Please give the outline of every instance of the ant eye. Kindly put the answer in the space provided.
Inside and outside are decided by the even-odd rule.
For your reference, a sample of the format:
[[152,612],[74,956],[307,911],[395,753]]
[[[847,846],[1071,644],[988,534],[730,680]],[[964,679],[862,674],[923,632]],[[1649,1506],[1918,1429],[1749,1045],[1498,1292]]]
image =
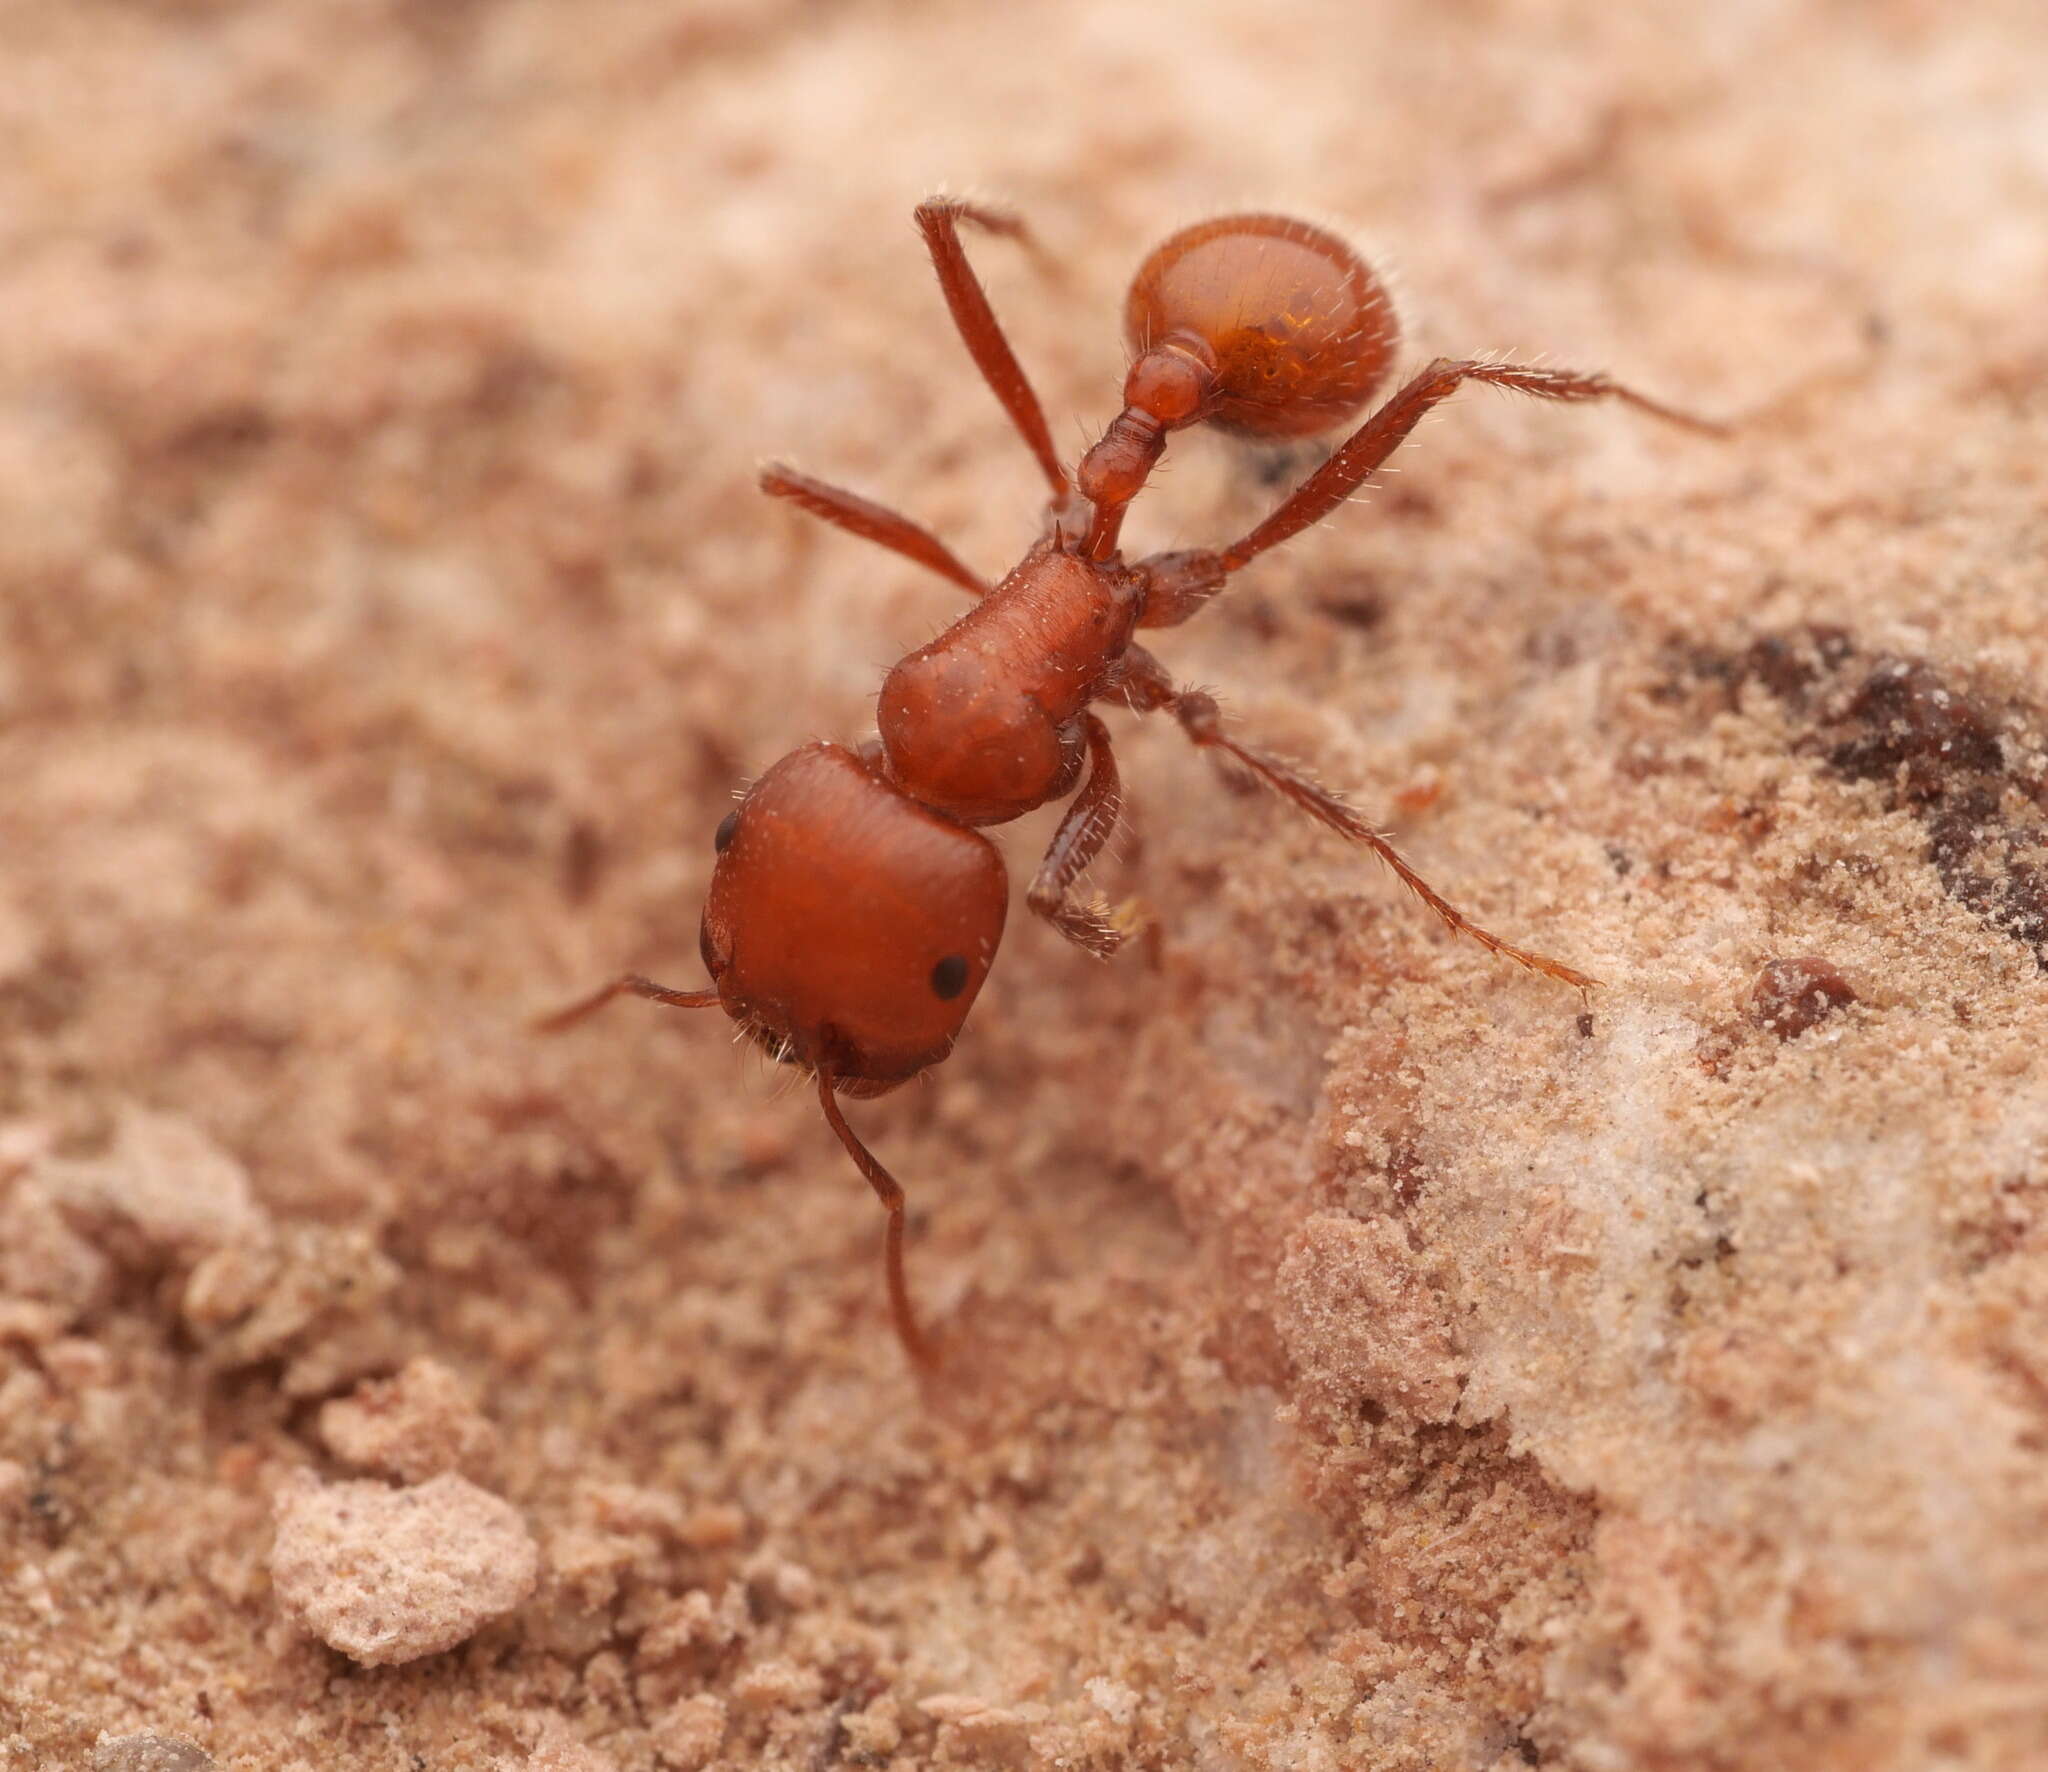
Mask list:
[[740,815],[740,808],[734,807],[719,824],[714,835],[714,849],[716,853],[724,853],[732,841]]
[[964,990],[968,976],[967,960],[959,955],[948,955],[935,964],[931,974],[931,986],[936,995],[943,1000],[955,999]]

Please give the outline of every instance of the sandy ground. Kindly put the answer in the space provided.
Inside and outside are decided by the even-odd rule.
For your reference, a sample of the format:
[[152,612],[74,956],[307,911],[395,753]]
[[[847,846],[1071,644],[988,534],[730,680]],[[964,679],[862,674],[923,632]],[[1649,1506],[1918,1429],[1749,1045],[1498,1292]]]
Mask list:
[[[12,0],[0,18],[0,1766],[31,1768],[774,1768],[1997,1769],[2048,1765],[2048,583],[2048,20],[2036,3],[1106,6],[486,1]],[[1034,532],[1034,474],[947,328],[908,211],[940,183],[1021,205],[1060,270],[992,242],[975,250],[1063,440],[1077,451],[1114,406],[1121,283],[1170,226],[1245,201],[1334,221],[1399,265],[1412,357],[1502,348],[1611,371],[1745,427],[1716,445],[1616,412],[1460,398],[1375,495],[1267,561],[1161,650],[1259,737],[1352,787],[1471,912],[1602,977],[1589,1027],[1570,994],[1447,941],[1368,864],[1280,806],[1230,790],[1170,732],[1118,723],[1134,828],[1101,879],[1157,911],[1157,947],[1099,967],[1020,915],[962,1048],[927,1084],[851,1111],[913,1191],[912,1281],[951,1357],[923,1398],[884,1322],[875,1206],[808,1104],[700,1019],[630,1005],[551,1043],[523,1023],[626,963],[689,986],[712,831],[735,783],[808,737],[861,735],[881,668],[955,609],[946,587],[751,492],[769,454],[904,504],[993,572]],[[1131,521],[1140,548],[1236,534],[1305,466],[1191,439]],[[1007,833],[1014,874],[1048,835],[1043,818]]]

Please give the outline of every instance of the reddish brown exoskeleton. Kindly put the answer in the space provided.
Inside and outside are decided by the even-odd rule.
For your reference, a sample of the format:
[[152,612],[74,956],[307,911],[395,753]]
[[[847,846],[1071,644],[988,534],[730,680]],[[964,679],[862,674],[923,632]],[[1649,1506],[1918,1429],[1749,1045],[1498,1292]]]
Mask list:
[[887,1209],[886,1274],[895,1329],[914,1362],[931,1363],[903,1278],[903,1190],[847,1126],[836,1096],[887,1092],[946,1058],[987,975],[1004,927],[1009,888],[1000,854],[977,828],[1009,821],[1079,788],[1027,892],[1029,908],[1090,953],[1107,957],[1125,940],[1132,919],[1072,890],[1116,826],[1122,798],[1109,733],[1093,704],[1169,713],[1194,743],[1220,752],[1338,834],[1369,846],[1452,931],[1583,992],[1593,982],[1579,970],[1488,934],[1443,898],[1356,811],[1301,770],[1229,736],[1210,695],[1180,688],[1134,633],[1184,623],[1250,561],[1333,512],[1381,465],[1432,407],[1470,380],[1565,402],[1611,397],[1693,429],[1717,429],[1597,375],[1495,362],[1438,360],[1397,389],[1267,519],[1227,547],[1123,559],[1117,544],[1123,517],[1176,431],[1201,422],[1263,441],[1311,436],[1353,419],[1390,371],[1399,332],[1384,286],[1344,242],[1309,223],[1264,213],[1226,216],[1179,231],[1145,259],[1127,295],[1124,407],[1069,478],[1053,447],[1044,414],[960,245],[961,223],[1020,238],[1022,224],[1001,212],[935,197],[916,211],[946,300],[969,353],[1036,458],[1051,488],[1043,534],[1023,560],[993,588],[926,530],[892,510],[779,465],[763,471],[762,489],[935,571],[976,599],[974,607],[889,672],[878,697],[878,735],[856,749],[808,744],[765,771],[721,825],[700,944],[713,987],[679,991],[627,974],[542,1024],[560,1029],[625,993],[680,1007],[721,1007],[773,1056],[811,1072],[826,1119]]

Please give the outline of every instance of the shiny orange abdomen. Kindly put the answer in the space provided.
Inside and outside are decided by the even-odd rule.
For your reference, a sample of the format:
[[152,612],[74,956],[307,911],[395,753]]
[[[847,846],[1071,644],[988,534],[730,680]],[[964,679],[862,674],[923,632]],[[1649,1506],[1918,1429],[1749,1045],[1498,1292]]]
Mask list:
[[1306,222],[1265,213],[1219,217],[1179,231],[1148,256],[1134,279],[1124,306],[1127,342],[1139,355],[1178,331],[1202,339],[1216,359],[1216,384],[1206,421],[1249,437],[1274,440],[1317,434],[1356,414],[1390,370],[1399,338],[1398,322],[1386,289],[1355,251],[1335,236]]

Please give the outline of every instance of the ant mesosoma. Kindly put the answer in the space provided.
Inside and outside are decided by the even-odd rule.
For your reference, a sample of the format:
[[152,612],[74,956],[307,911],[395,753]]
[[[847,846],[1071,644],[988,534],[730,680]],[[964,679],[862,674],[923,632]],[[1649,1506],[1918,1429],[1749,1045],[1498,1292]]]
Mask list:
[[933,1361],[911,1307],[903,1269],[904,1191],[849,1127],[836,1098],[892,1090],[946,1058],[987,976],[1006,920],[1008,881],[999,851],[977,828],[1013,820],[1079,787],[1026,894],[1030,909],[1092,955],[1112,955],[1136,919],[1072,891],[1117,824],[1122,797],[1108,729],[1090,704],[1169,713],[1194,744],[1220,752],[1325,826],[1370,848],[1444,924],[1499,955],[1586,992],[1586,974],[1482,930],[1425,882],[1373,827],[1307,773],[1227,735],[1211,695],[1180,688],[1134,632],[1186,622],[1247,563],[1338,509],[1441,401],[1470,381],[1564,402],[1613,398],[1692,429],[1719,430],[1597,375],[1476,360],[1437,360],[1405,383],[1263,521],[1228,547],[1122,559],[1118,531],[1174,431],[1199,423],[1268,443],[1312,436],[1352,419],[1389,372],[1399,332],[1386,289],[1354,250],[1322,228],[1274,214],[1231,214],[1178,231],[1143,262],[1126,297],[1124,321],[1133,358],[1119,413],[1069,477],[1056,454],[1043,411],[964,252],[961,224],[1025,240],[1022,222],[1001,211],[935,196],[915,212],[960,339],[1044,472],[1051,493],[1041,539],[992,587],[925,529],[897,512],[778,464],[762,471],[762,490],[927,567],[976,599],[973,609],[889,671],[878,696],[878,735],[856,748],[808,743],[766,770],[721,823],[699,945],[713,988],[679,991],[629,973],[540,1024],[560,1030],[626,993],[678,1008],[720,1007],[774,1057],[812,1073],[826,1120],[886,1208],[886,1279],[895,1329],[914,1363]]

